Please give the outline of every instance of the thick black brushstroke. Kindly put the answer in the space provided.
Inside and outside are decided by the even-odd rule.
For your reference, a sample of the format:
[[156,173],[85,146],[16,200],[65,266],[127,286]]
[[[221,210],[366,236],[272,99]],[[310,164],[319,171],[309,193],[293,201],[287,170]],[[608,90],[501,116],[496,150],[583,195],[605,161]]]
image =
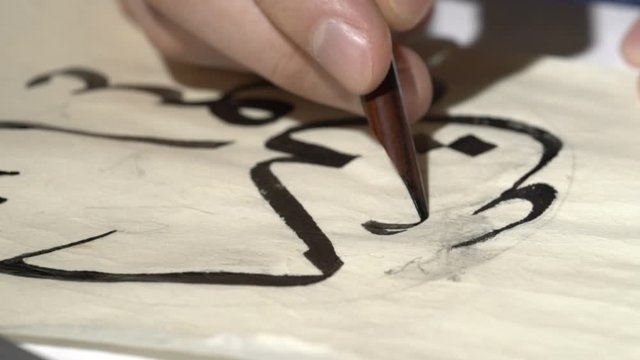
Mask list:
[[[206,103],[210,112],[226,122],[237,125],[248,125],[250,126],[263,125],[276,121],[293,110],[293,105],[280,100],[251,97],[247,97],[241,98],[238,96],[241,92],[251,90],[273,86],[269,82],[263,81],[258,82],[245,85],[233,90],[225,95],[217,101],[213,101]],[[257,119],[245,116],[239,110],[243,108],[250,108],[268,111],[272,114],[264,119]]]
[[[165,86],[136,84],[111,84],[104,74],[87,68],[77,67],[71,67],[49,72],[32,78],[27,84],[29,88],[48,83],[53,77],[60,76],[72,77],[84,83],[84,87],[72,93],[81,94],[99,90],[127,90],[139,92],[159,97],[161,104],[177,106],[194,106],[205,107],[214,115],[225,122],[236,125],[253,126],[265,125],[276,121],[293,110],[293,106],[286,102],[275,99],[252,97],[240,97],[242,92],[269,87],[273,84],[263,80],[243,85],[228,92],[218,99],[214,99],[198,101],[184,101],[183,93],[176,89]],[[255,109],[268,112],[268,116],[264,118],[255,118],[247,116],[241,113],[241,109]]]
[[535,166],[522,176],[512,185],[511,189],[515,189],[530,177],[544,167],[554,158],[558,155],[563,146],[562,142],[559,138],[545,130],[528,124],[511,120],[481,116],[452,116],[443,115],[439,116],[428,116],[425,121],[430,122],[455,123],[490,127],[519,133],[530,137],[542,145],[542,153],[538,162]]
[[271,165],[277,163],[295,163],[310,164],[337,168],[341,168],[353,160],[356,156],[345,154],[322,146],[306,143],[293,139],[291,135],[308,130],[321,128],[360,125],[364,119],[354,118],[298,126],[284,132],[268,140],[266,144],[266,148],[290,154],[291,156],[264,161],[256,165],[251,171],[251,176],[253,181],[263,197],[271,206],[274,210],[309,248],[304,254],[311,263],[327,277],[336,272],[343,264],[337,255],[330,240],[318,226],[315,221],[302,205],[288,190],[273,173]]
[[24,259],[67,248],[99,239],[114,233],[114,231],[64,245],[21,255],[0,262],[0,273],[29,277],[74,281],[120,282],[125,281],[152,282],[167,282],[234,285],[289,286],[305,285],[321,281],[334,274],[343,264],[337,255],[330,240],[318,226],[306,210],[272,172],[271,165],[275,163],[297,163],[312,164],[340,168],[353,160],[355,156],[338,152],[322,146],[301,142],[290,137],[295,133],[318,128],[339,126],[362,125],[364,119],[354,118],[299,126],[288,130],[268,140],[266,146],[270,149],[290,154],[292,156],[272,159],[257,164],[251,171],[252,179],[265,199],[285,222],[309,248],[303,255],[322,273],[318,275],[276,275],[235,272],[189,272],[121,274],[91,271],[77,271],[54,269],[25,263]]
[[413,223],[402,224],[398,223],[387,223],[371,220],[361,224],[365,229],[370,232],[377,235],[394,235],[405,231],[422,223],[422,221],[417,222]]
[[283,283],[293,282],[298,285],[308,284],[322,280],[326,276],[316,275],[290,275],[274,276],[263,274],[252,274],[228,272],[178,272],[166,273],[122,274],[93,271],[86,271],[66,270],[43,267],[26,263],[24,260],[33,257],[72,247],[106,237],[116,232],[116,229],[102,234],[82,240],[59,246],[20,255],[0,262],[0,273],[24,277],[70,281],[113,282],[167,282],[201,284],[217,284],[238,285],[238,276],[242,276],[242,285],[279,286]]
[[511,200],[519,199],[527,201],[533,206],[528,214],[520,220],[512,223],[483,235],[466,241],[460,242],[452,246],[451,249],[470,246],[490,239],[496,236],[502,232],[513,228],[524,223],[529,222],[539,217],[548,209],[555,199],[557,192],[554,188],[547,184],[538,183],[519,188],[513,188],[506,191],[497,198],[474,212],[474,215],[492,208],[504,202]]
[[[342,265],[330,241],[303,207],[271,171],[271,164],[278,162],[297,162],[336,167],[341,167],[352,160],[354,156],[343,154],[324,147],[300,142],[289,137],[295,132],[315,128],[330,126],[329,122],[307,126],[302,126],[285,132],[269,140],[266,145],[270,149],[288,153],[293,156],[268,160],[258,164],[251,170],[251,175],[261,194],[288,225],[309,248],[304,255],[321,273],[320,275],[274,275],[251,273],[219,272],[193,272],[120,274],[90,271],[72,271],[48,268],[25,263],[24,259],[67,248],[99,239],[111,235],[113,231],[101,235],[40,251],[21,255],[0,262],[0,272],[23,276],[61,280],[114,282],[125,281],[200,283],[214,284],[277,286],[303,285],[323,280],[337,271]],[[147,138],[115,136],[72,129],[66,129],[41,124],[13,121],[0,121],[0,129],[13,130],[43,130],[124,141],[141,142],[150,142],[156,145],[175,146],[175,141],[151,141]],[[163,103],[183,105],[211,105],[212,102],[190,103],[183,102],[180,93],[171,89],[154,86],[140,86],[116,85],[109,89],[132,90],[146,92],[160,97]],[[238,100],[238,104],[271,110],[271,116],[279,116],[293,108],[288,104],[278,107],[278,102],[254,98]],[[222,98],[228,103],[238,91],[266,85],[261,83],[248,85],[233,91]],[[241,119],[235,118],[230,122],[243,125],[256,125],[255,121],[250,123]],[[335,123],[348,125],[355,122],[347,120]],[[221,107],[216,110],[229,113],[228,109]],[[268,118],[260,121],[266,123],[275,120]],[[361,124],[363,119],[357,119],[355,123]],[[77,76],[78,72],[71,74]]]
[[[168,105],[186,107],[205,107],[214,115],[218,118],[227,123],[236,125],[253,126],[265,125],[273,122],[292,111],[293,106],[285,102],[273,99],[250,97],[243,97],[241,98],[237,95],[243,91],[262,88],[271,86],[268,82],[260,81],[246,85],[225,94],[220,99],[215,99],[195,101],[184,101],[182,92],[171,88],[159,86],[152,86],[133,84],[117,84],[103,89],[124,90],[128,90],[140,92],[153,95],[159,98],[161,104]],[[255,118],[247,116],[241,113],[241,109],[255,109],[267,112],[269,115],[264,118]]]
[[[429,122],[456,123],[490,127],[525,134],[542,145],[542,154],[537,164],[530,170],[515,181],[511,187],[482,207],[474,211],[474,215],[478,214],[494,207],[508,200],[519,199],[529,202],[532,206],[530,212],[522,219],[474,238],[465,240],[451,246],[452,249],[468,246],[483,242],[496,236],[502,232],[513,228],[519,225],[533,220],[542,215],[555,199],[557,191],[548,184],[535,184],[519,188],[527,179],[547,165],[559,152],[562,148],[561,140],[547,131],[534,126],[510,120],[487,117],[467,116],[429,116],[424,121]],[[388,224],[376,222],[373,227],[371,223],[364,223],[363,227],[374,234],[385,235],[393,235],[408,229],[411,224]]]
[[[327,121],[293,127],[269,139],[264,146],[289,155],[265,160],[255,165],[250,172],[251,178],[262,196],[287,225],[309,249],[303,255],[320,271],[320,275],[274,275],[255,273],[227,272],[188,272],[121,274],[91,271],[77,271],[48,268],[26,263],[26,259],[104,238],[112,234],[115,230],[96,236],[43,250],[23,254],[0,262],[0,272],[18,276],[71,281],[117,282],[124,281],[273,286],[291,286],[312,284],[323,280],[334,274],[343,264],[333,247],[332,243],[305,208],[272,171],[272,165],[279,163],[296,163],[341,168],[357,157],[336,151],[323,146],[303,142],[292,138],[293,134],[320,128],[366,125],[366,120],[362,118],[350,118],[331,121]],[[236,125],[249,126],[262,125],[275,121],[293,109],[292,105],[278,100],[258,98],[238,98],[237,93],[270,85],[265,82],[249,84],[230,91],[219,99],[193,102],[185,101],[181,92],[172,88],[152,85],[118,84],[110,85],[108,79],[100,73],[85,68],[68,68],[39,76],[30,81],[28,87],[48,82],[52,76],[62,75],[75,77],[84,82],[84,88],[73,93],[83,93],[102,89],[138,91],[159,97],[161,104],[179,106],[204,106],[223,121]],[[527,179],[541,169],[556,156],[562,147],[560,140],[544,130],[515,121],[485,117],[459,116],[429,116],[425,122],[458,123],[496,128],[525,134],[539,142],[543,148],[542,156],[536,165],[499,196],[474,212],[478,214],[509,200],[518,199],[532,203],[532,209],[524,218],[475,238],[464,240],[452,246],[451,249],[469,246],[488,240],[507,230],[535,219],[542,215],[554,201],[557,191],[547,184],[536,184],[520,187]],[[196,142],[180,140],[105,134],[27,122],[9,121],[0,121],[0,130],[41,130],[120,141],[139,142],[162,146],[174,146],[215,149],[231,142]],[[396,234],[418,224],[386,224],[371,220],[362,225],[371,232],[383,235]],[[253,119],[240,114],[241,108],[255,108],[268,111],[271,116],[261,119]],[[424,152],[445,146],[433,144],[425,144]]]

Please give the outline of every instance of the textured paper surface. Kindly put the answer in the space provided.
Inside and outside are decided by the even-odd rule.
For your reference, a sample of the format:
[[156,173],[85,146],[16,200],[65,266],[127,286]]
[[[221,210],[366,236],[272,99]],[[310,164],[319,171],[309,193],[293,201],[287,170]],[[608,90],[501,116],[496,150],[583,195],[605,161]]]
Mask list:
[[[0,36],[3,52],[0,93],[0,197],[7,200],[0,205],[0,333],[38,341],[101,344],[189,355],[214,355],[224,358],[359,359],[416,358],[637,358],[640,354],[640,238],[640,194],[637,132],[640,113],[632,78],[619,73],[567,64],[556,60],[513,59],[469,53],[455,54],[434,70],[444,90],[429,119],[415,128],[428,180],[431,218],[408,231],[385,235],[374,234],[361,225],[370,220],[386,223],[410,223],[417,220],[411,201],[384,154],[358,119],[296,99],[245,76],[180,69],[174,73],[213,87],[209,89],[177,83],[143,39],[109,3],[15,1],[3,4],[4,19]],[[311,218],[316,228],[291,220],[302,213]],[[295,160],[261,167],[261,163],[289,157]],[[65,248],[58,247],[103,235],[95,240]],[[278,182],[260,179],[265,168]],[[284,114],[270,123],[268,116],[281,110]],[[292,197],[279,206],[283,190]]]

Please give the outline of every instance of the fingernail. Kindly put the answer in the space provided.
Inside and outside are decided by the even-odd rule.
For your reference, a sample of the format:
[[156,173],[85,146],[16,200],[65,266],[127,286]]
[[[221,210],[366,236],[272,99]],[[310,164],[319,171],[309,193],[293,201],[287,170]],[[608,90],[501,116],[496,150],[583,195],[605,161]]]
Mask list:
[[416,25],[419,21],[423,19],[431,6],[431,1],[427,0],[390,0],[391,8],[402,21],[404,26],[402,27],[410,28]]
[[360,93],[368,87],[372,77],[372,57],[367,37],[361,32],[340,20],[330,19],[319,26],[313,37],[312,44],[312,49],[315,59],[335,78],[350,91]]

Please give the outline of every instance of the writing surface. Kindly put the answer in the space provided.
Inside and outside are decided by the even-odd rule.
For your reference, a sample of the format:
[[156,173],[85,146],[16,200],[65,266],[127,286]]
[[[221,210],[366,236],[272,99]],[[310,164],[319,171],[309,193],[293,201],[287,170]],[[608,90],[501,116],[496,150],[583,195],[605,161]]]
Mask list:
[[[0,333],[45,341],[60,340],[248,358],[284,353],[299,358],[535,357],[549,355],[575,359],[602,354],[631,359],[638,353],[638,226],[637,143],[633,136],[639,114],[632,79],[623,74],[546,59],[526,62],[471,53],[455,55],[434,72],[445,88],[429,117],[415,127],[418,150],[427,173],[431,216],[424,224],[400,229],[387,224],[411,224],[417,220],[409,198],[380,146],[369,136],[363,119],[306,103],[248,77],[217,73],[211,88],[197,89],[176,82],[134,30],[128,27],[110,5],[71,3],[87,19],[106,17],[81,34],[54,16],[63,11],[44,3],[55,21],[27,14],[30,8],[13,5],[35,20],[26,25],[10,21],[10,34],[22,31],[25,37],[13,50],[0,75],[3,104],[0,119],[0,196],[5,200],[0,206],[0,287],[3,295]],[[508,67],[511,63],[527,64],[510,76],[487,83],[482,69]],[[113,27],[122,41],[94,43]],[[468,97],[456,96],[479,82],[488,85]],[[460,62],[471,61],[478,67],[465,71]],[[54,47],[45,40],[53,36],[61,38]]]

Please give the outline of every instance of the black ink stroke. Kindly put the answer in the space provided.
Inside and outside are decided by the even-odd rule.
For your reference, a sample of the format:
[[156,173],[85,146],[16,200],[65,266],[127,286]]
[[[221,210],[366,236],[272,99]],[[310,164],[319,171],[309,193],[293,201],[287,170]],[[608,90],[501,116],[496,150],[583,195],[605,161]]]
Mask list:
[[[467,116],[429,116],[423,121],[439,123],[454,123],[489,127],[519,133],[530,137],[542,146],[542,154],[535,166],[515,181],[512,186],[503,192],[496,198],[480,208],[474,211],[473,215],[481,213],[509,200],[519,199],[529,202],[532,206],[530,212],[522,219],[474,238],[461,241],[451,246],[452,249],[469,246],[486,241],[505,231],[535,219],[542,215],[550,206],[556,198],[557,191],[551,186],[547,184],[535,184],[519,187],[529,178],[544,167],[557,156],[563,146],[561,140],[547,131],[537,127],[516,121],[489,117]],[[407,230],[413,224],[390,224],[375,222],[366,222],[363,227],[374,234],[383,235],[392,235]],[[435,149],[441,146],[430,145],[428,149]],[[488,145],[482,145],[484,149],[492,147]],[[470,156],[475,156],[473,152]]]
[[[272,159],[257,164],[251,171],[251,175],[261,194],[285,222],[308,247],[304,255],[322,273],[318,275],[275,275],[252,273],[226,272],[189,272],[121,274],[91,271],[77,271],[48,268],[26,263],[24,259],[37,256],[97,240],[113,234],[115,230],[71,243],[21,255],[0,262],[0,272],[19,276],[74,281],[99,281],[106,282],[129,281],[196,283],[240,285],[283,286],[303,285],[320,281],[332,275],[343,265],[336,253],[331,242],[303,207],[272,172],[271,165],[278,162],[297,162],[340,168],[356,157],[337,152],[321,146],[301,142],[290,138],[293,133],[315,128],[332,126],[327,122],[287,130],[271,139],[266,144],[267,148],[290,154],[291,156]],[[141,142],[155,145],[196,147],[197,144],[181,144],[173,140],[111,135],[64,128],[22,121],[0,121],[0,129],[9,130],[41,130],[120,141]],[[155,86],[118,86],[111,89],[135,90],[154,94],[160,97],[164,103],[176,103],[181,97],[177,91]],[[265,99],[253,98],[240,103],[271,109],[272,116],[281,116],[282,112],[291,109],[291,105],[278,107],[278,103]],[[63,71],[54,73],[75,76],[86,81],[84,72],[73,71],[69,74]],[[106,87],[108,83],[105,79],[101,86],[85,86],[85,89],[93,90]],[[248,126],[256,125],[235,118],[232,123]],[[362,124],[362,118],[354,121],[345,120],[338,123],[347,125],[353,123]],[[257,84],[235,89],[233,93],[265,84]],[[36,83],[44,83],[49,78],[42,75]],[[227,143],[214,143],[211,149]],[[234,98],[228,94],[222,97],[228,100]]]
[[69,67],[62,69],[53,71],[40,75],[34,77],[28,81],[26,86],[29,88],[49,83],[53,77],[61,76],[81,79],[84,84],[84,87],[73,91],[74,94],[79,94],[88,91],[101,88],[108,86],[108,78],[104,74],[88,68],[80,67]]
[[540,217],[550,206],[555,199],[557,192],[554,188],[547,184],[541,183],[534,184],[519,188],[512,188],[505,191],[500,196],[474,212],[475,215],[497,206],[501,203],[511,200],[521,199],[530,203],[532,207],[529,213],[523,218],[517,221],[504,226],[498,229],[493,230],[485,234],[469,240],[463,241],[451,246],[452,249],[470,246],[490,239],[505,231]]
[[229,141],[199,140],[188,140],[154,137],[108,134],[69,128],[59,127],[40,123],[17,120],[0,120],[0,130],[36,130],[60,133],[96,138],[125,142],[134,142],[166,146],[201,149],[214,149],[233,143]]
[[330,240],[318,226],[315,221],[302,205],[288,190],[273,173],[270,166],[276,163],[296,163],[316,165],[337,168],[341,168],[357,157],[342,153],[322,146],[306,143],[293,139],[291,135],[313,129],[345,126],[362,125],[363,119],[359,118],[353,118],[298,126],[288,130],[268,140],[266,144],[266,148],[290,154],[291,156],[272,159],[257,164],[251,171],[251,176],[253,181],[265,200],[271,205],[274,210],[308,247],[310,249],[303,255],[324,275],[328,277],[337,271],[343,264],[337,255]]
[[[27,263],[26,259],[106,238],[117,231],[112,230],[99,235],[42,250],[30,252],[0,261],[0,273],[26,277],[70,281],[117,282],[125,281],[270,286],[296,286],[317,283],[335,274],[343,264],[331,241],[298,199],[291,193],[274,172],[272,165],[298,163],[340,169],[355,159],[358,155],[346,154],[323,146],[294,139],[293,135],[322,128],[365,126],[367,121],[362,118],[346,118],[294,126],[268,139],[264,147],[284,154],[256,163],[250,171],[251,178],[260,194],[273,210],[307,247],[304,256],[320,273],[312,275],[279,275],[238,272],[197,272],[135,273],[129,274],[89,271],[66,270],[43,267]],[[181,91],[169,87],[141,84],[111,84],[105,75],[90,69],[75,67],[55,71],[35,77],[28,84],[29,88],[46,83],[54,76],[68,76],[82,81],[85,87],[72,93],[78,95],[92,91],[113,90],[136,91],[156,96],[164,106],[203,106],[223,122],[240,126],[258,126],[274,122],[293,109],[292,105],[276,99],[253,97],[241,97],[238,93],[270,86],[267,82],[253,83],[236,88],[216,99],[200,101],[185,101]],[[530,212],[520,220],[471,239],[463,239],[449,248],[453,249],[467,247],[493,238],[505,231],[538,218],[549,208],[555,199],[557,191],[548,184],[540,183],[523,186],[524,182],[554,159],[562,148],[562,142],[552,134],[542,129],[512,120],[487,117],[461,116],[429,116],[423,121],[439,123],[455,123],[488,127],[527,135],[542,145],[543,150],[539,162],[498,196],[474,212],[478,214],[507,201],[517,199],[529,202],[532,206]],[[0,121],[0,130],[39,130],[125,142],[144,143],[149,145],[215,149],[232,143],[232,141],[193,141],[136,136],[106,134],[22,121]],[[395,235],[419,224],[387,224],[371,220],[361,225],[371,232],[380,235]],[[248,108],[266,111],[269,116],[258,118],[246,117],[240,110]],[[444,146],[438,143],[428,143],[425,137],[423,153]],[[470,151],[471,155],[490,150],[490,146],[484,144],[481,149]]]
[[[215,99],[195,101],[184,101],[182,92],[168,87],[133,84],[117,84],[107,87],[101,88],[107,90],[129,90],[153,95],[159,98],[161,104],[183,107],[203,107],[208,109],[210,113],[216,116],[223,121],[230,124],[246,126],[254,126],[265,125],[273,122],[292,111],[293,106],[283,101],[272,99],[253,97],[240,97],[239,94],[245,91],[271,87],[272,85],[265,81],[258,81],[235,89],[225,94],[219,99]],[[267,112],[268,116],[261,118],[252,117],[245,115],[240,111],[243,109],[248,110],[252,109]]]
[[[10,171],[0,170],[0,176],[16,176],[20,174],[18,171]],[[2,204],[6,202],[8,198],[0,197],[0,204]]]
[[[73,78],[83,83],[84,87],[73,92],[77,95],[102,90],[126,90],[144,93],[159,98],[160,104],[185,107],[203,107],[223,121],[230,124],[248,126],[254,126],[265,125],[276,121],[293,110],[293,106],[286,102],[271,98],[241,96],[242,92],[272,87],[271,83],[263,80],[243,85],[224,94],[222,98],[198,101],[188,101],[184,100],[182,92],[176,89],[165,86],[138,84],[111,84],[106,75],[94,70],[82,67],[70,67],[49,72],[36,76],[27,82],[27,87],[31,88],[48,83],[53,77],[62,76]],[[253,109],[268,113],[267,117],[251,117],[242,113],[242,109],[248,110]]]
[[543,129],[523,123],[510,120],[487,117],[461,116],[456,116],[452,118],[445,116],[433,116],[430,121],[445,122],[453,122],[472,125],[486,126],[516,132],[530,137],[539,143],[542,147],[542,153],[539,160],[534,167],[514,182],[510,188],[474,212],[474,215],[481,213],[509,200],[521,199],[530,203],[532,207],[529,213],[522,219],[480,236],[455,244],[451,248],[458,248],[470,246],[490,239],[505,231],[538,218],[548,209],[556,198],[557,192],[552,186],[542,183],[533,184],[521,187],[523,183],[553,160],[559,153],[563,146],[562,142],[558,137]]
[[43,250],[23,254],[0,262],[0,273],[29,277],[71,281],[119,282],[123,281],[142,282],[165,282],[240,285],[275,286],[290,286],[305,285],[321,281],[333,275],[343,264],[336,253],[330,240],[319,227],[311,216],[302,205],[277,178],[271,169],[273,163],[298,163],[318,165],[336,168],[342,168],[357,156],[341,153],[322,146],[306,143],[293,139],[290,135],[313,129],[340,126],[363,125],[363,118],[336,120],[294,127],[268,140],[266,144],[267,148],[289,154],[290,156],[271,159],[257,164],[251,171],[251,177],[263,197],[284,221],[309,248],[303,255],[322,273],[318,275],[274,275],[255,273],[233,272],[188,272],[123,274],[92,271],[81,271],[65,270],[43,267],[26,263],[24,259],[87,243],[114,234],[115,230],[96,236]]
[[[0,273],[24,277],[69,281],[102,282],[165,282],[199,284],[253,285],[262,286],[269,285],[274,286],[293,285],[303,285],[319,281],[327,277],[319,275],[285,275],[277,276],[265,274],[260,274],[225,272],[181,272],[161,273],[123,274],[93,271],[84,271],[55,269],[26,263],[25,259],[49,253],[94,241],[111,235],[117,231],[113,230],[102,234],[64,245],[52,247],[47,249],[26,253],[0,262]],[[240,275],[242,282],[237,282]]]
[[386,223],[373,220],[370,220],[362,224],[362,225],[366,230],[374,234],[379,235],[393,235],[401,233],[422,223],[422,221],[411,223],[402,224],[398,223]]

